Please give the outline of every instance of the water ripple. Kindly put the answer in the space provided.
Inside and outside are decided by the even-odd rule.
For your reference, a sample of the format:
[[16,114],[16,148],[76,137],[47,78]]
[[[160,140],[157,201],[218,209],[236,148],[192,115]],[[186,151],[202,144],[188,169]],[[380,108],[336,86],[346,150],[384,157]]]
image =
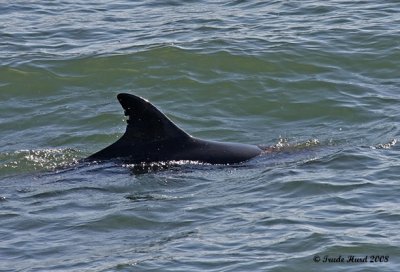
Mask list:
[[[0,188],[2,259],[0,270],[75,271],[153,270],[174,271],[311,271],[324,269],[328,271],[397,271],[399,249],[398,220],[399,127],[398,122],[399,86],[399,2],[345,1],[197,1],[90,1],[85,3],[69,1],[9,1],[0,3]],[[114,162],[85,164],[74,162],[108,145],[121,136],[125,128],[123,112],[114,97],[119,92],[131,92],[149,99],[184,129],[196,136],[208,139],[251,143],[270,147],[273,152],[244,164],[227,166],[198,165],[189,163],[137,171],[130,166]],[[313,256],[368,256],[372,254],[390,255],[387,263],[365,264],[315,264]]]

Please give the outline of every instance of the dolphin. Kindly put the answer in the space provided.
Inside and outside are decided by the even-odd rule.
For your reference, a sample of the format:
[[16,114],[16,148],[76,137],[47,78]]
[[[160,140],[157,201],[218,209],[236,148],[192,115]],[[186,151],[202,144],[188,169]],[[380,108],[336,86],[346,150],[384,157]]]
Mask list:
[[192,136],[181,129],[176,125],[166,116],[146,99],[131,94],[121,93],[116,96],[124,111],[126,117],[127,115],[127,126],[124,135],[114,143],[107,147],[86,158],[91,161],[100,161],[114,159],[122,159],[133,164],[178,161],[192,161],[211,164],[234,164],[244,162],[252,158],[259,156],[263,151],[261,148],[255,145],[225,142],[219,142],[200,139]]

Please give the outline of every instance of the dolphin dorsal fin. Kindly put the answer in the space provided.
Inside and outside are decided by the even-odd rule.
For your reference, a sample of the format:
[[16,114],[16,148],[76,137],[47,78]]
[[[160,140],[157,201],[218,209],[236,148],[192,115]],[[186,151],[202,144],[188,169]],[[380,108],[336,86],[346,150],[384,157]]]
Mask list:
[[116,97],[125,111],[125,116],[128,116],[126,132],[123,136],[124,140],[132,141],[133,140],[139,143],[148,142],[162,141],[174,138],[182,138],[190,137],[189,135],[177,126],[166,116],[147,100],[134,95],[123,93],[121,93]]

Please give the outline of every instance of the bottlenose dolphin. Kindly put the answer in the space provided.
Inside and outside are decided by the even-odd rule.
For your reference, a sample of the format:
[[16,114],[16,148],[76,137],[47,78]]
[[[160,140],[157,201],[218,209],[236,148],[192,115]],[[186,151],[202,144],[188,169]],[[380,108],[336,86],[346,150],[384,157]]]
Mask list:
[[114,143],[87,158],[89,160],[96,160],[123,159],[133,164],[144,163],[179,161],[193,161],[212,164],[233,164],[243,162],[260,155],[263,151],[261,148],[255,145],[204,140],[193,137],[182,130],[152,104],[148,101],[140,97],[130,94],[122,93],[117,95],[117,98],[124,110],[127,117],[127,124],[126,131],[123,136]]

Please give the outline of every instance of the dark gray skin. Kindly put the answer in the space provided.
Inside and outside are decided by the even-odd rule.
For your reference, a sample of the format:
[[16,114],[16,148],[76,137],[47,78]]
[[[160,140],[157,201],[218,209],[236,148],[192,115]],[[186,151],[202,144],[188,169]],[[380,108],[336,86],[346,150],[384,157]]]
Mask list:
[[233,164],[243,162],[260,155],[264,151],[256,145],[209,141],[196,138],[189,135],[178,127],[154,106],[146,100],[140,97],[129,94],[122,93],[117,96],[120,103],[125,111],[125,115],[128,116],[126,132],[121,138],[114,143],[100,151],[88,157],[87,160],[98,160],[123,159],[133,164],[144,163],[176,161],[185,160],[213,164]]

